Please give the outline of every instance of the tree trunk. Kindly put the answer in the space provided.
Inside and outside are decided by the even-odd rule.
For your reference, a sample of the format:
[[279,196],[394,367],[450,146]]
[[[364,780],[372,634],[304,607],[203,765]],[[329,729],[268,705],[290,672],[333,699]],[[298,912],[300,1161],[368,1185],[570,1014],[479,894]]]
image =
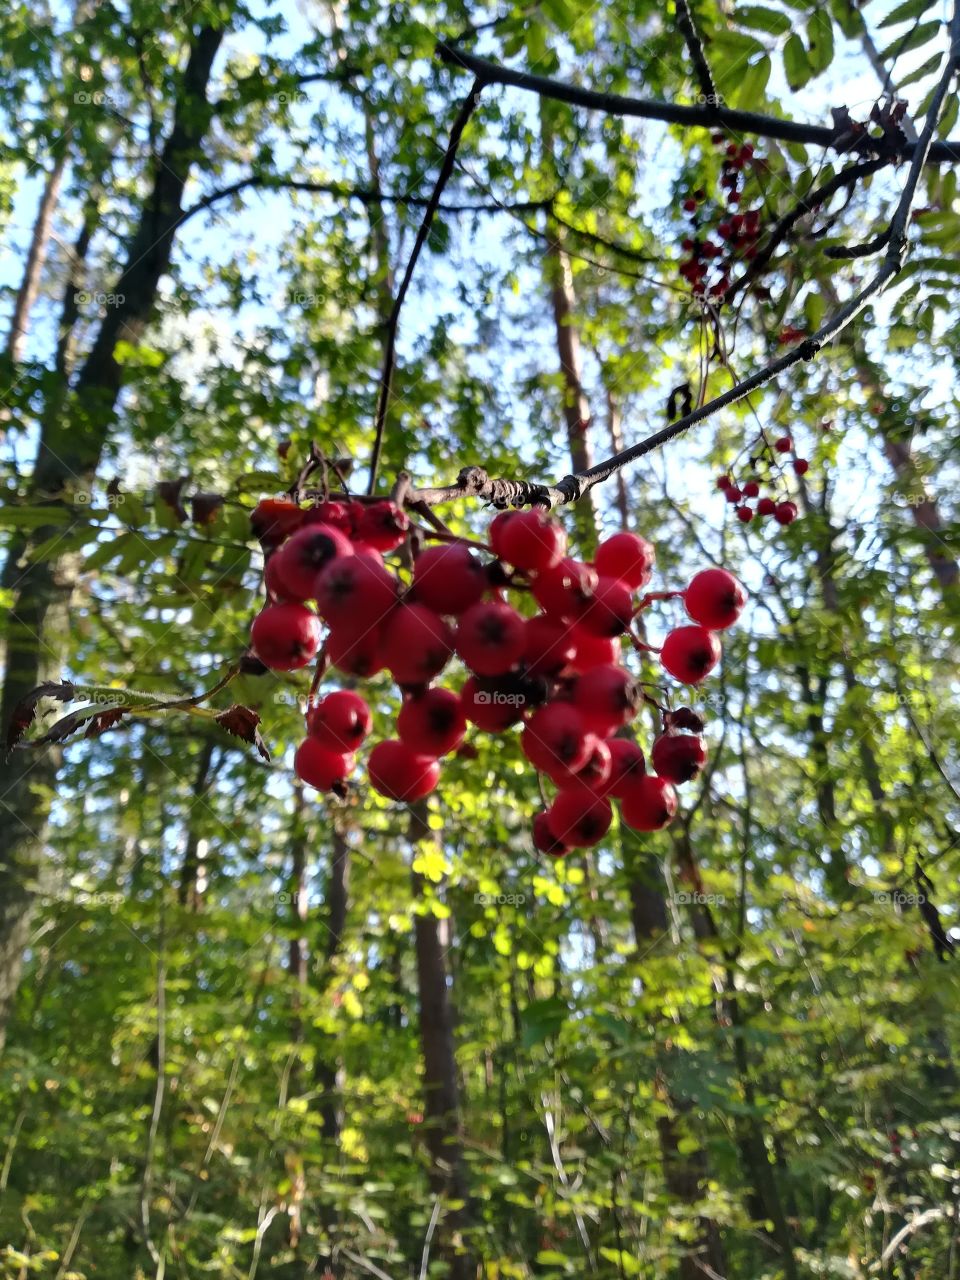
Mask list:
[[[57,504],[71,487],[89,488],[109,433],[121,384],[121,367],[114,352],[120,339],[134,344],[141,338],[152,313],[158,282],[169,265],[174,237],[182,209],[182,194],[212,113],[206,96],[213,64],[225,31],[202,27],[193,40],[170,133],[154,173],[153,188],[128,245],[124,269],[112,290],[124,301],[108,310],[78,377],[75,395],[70,396],[63,378],[45,403],[31,490],[33,502]],[[29,932],[34,884],[42,873],[45,832],[59,758],[53,751],[42,756],[15,751],[5,773],[0,811],[0,1045],[22,969],[22,954]],[[31,551],[62,528],[52,524],[12,538],[0,585],[13,597],[8,616],[7,663],[0,709],[0,725],[7,726],[19,701],[49,675],[59,674],[60,636],[67,634],[65,616],[72,586],[72,565],[66,556],[31,562]]]
[[[459,1202],[461,1206],[450,1210],[441,1217],[441,1248],[448,1265],[450,1280],[473,1280],[476,1268],[462,1242],[462,1233],[469,1221],[468,1184],[464,1162],[460,1088],[456,1066],[454,1029],[455,1017],[445,960],[446,949],[440,936],[440,921],[431,912],[415,913],[415,953],[419,999],[419,1031],[424,1067],[424,1103],[425,1139],[431,1160],[430,1185],[435,1196]],[[431,838],[425,801],[412,805],[410,838],[415,849],[420,841]],[[413,873],[414,894],[419,901],[423,897],[422,878]]]
[[49,246],[52,224],[64,173],[67,166],[69,150],[63,146],[46,180],[34,224],[22,279],[16,295],[5,352],[14,366],[23,359],[31,311],[39,292],[40,284]]

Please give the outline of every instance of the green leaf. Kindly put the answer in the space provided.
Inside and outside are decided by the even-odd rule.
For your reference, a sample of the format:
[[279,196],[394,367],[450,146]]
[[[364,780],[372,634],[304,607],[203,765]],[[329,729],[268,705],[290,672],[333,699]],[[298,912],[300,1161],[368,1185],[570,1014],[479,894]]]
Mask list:
[[29,530],[49,526],[69,524],[74,517],[74,513],[67,508],[60,505],[38,506],[24,506],[13,505],[0,508],[0,527]]
[[898,58],[905,53],[921,47],[935,37],[939,35],[942,29],[942,23],[937,21],[923,23],[892,42],[879,55],[880,61],[885,62],[889,60]]
[[812,78],[814,73],[801,38],[797,33],[793,33],[785,43],[783,52],[784,70],[790,89],[797,90],[801,88]]
[[903,0],[905,2],[898,5],[877,24],[880,30],[917,17],[933,6],[933,0]]
[[826,70],[832,62],[834,54],[834,41],[832,23],[829,13],[824,9],[818,9],[813,13],[807,27],[808,53],[810,64],[818,75]]
[[846,38],[855,39],[862,34],[864,27],[864,22],[859,9],[855,8],[850,0],[830,0],[830,8],[835,21]]
[[942,61],[943,53],[937,53],[927,60],[919,67],[898,82],[898,89],[902,90],[908,86],[921,80],[936,71]]
[[764,55],[761,59],[748,65],[739,85],[728,93],[728,99],[735,106],[743,108],[755,107],[762,99],[771,73],[772,64],[769,55]]
[[792,29],[792,22],[786,14],[763,6],[749,6],[735,7],[731,17],[738,24],[754,30],[760,30],[775,35],[785,34]]

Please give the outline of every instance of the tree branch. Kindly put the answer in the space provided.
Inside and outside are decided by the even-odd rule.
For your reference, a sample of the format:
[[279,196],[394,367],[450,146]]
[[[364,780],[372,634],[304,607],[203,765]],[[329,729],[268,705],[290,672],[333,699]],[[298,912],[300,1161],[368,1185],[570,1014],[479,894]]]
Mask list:
[[375,437],[369,470],[368,493],[372,494],[375,490],[395,361],[396,338],[400,314],[418,260],[438,208],[443,191],[453,172],[457,152],[464,130],[478,103],[485,80],[477,76],[455,119],[434,189],[430,197],[405,271],[396,296],[387,326],[384,360],[381,374],[375,421]]
[[[471,72],[486,84],[503,84],[544,97],[612,115],[656,120],[688,127],[723,128],[739,134],[748,134],[844,151],[860,150],[894,159],[907,158],[913,152],[913,144],[907,141],[900,143],[889,137],[875,138],[865,132],[855,142],[848,128],[838,124],[831,126],[809,125],[772,116],[715,105],[683,105],[589,90],[557,80],[511,69],[440,41],[436,47],[437,56],[442,62]],[[960,162],[960,138],[931,144],[927,154],[926,163]]]
[[675,0],[677,24],[686,44],[701,91],[701,98],[706,105],[719,106],[720,100],[704,51],[703,45],[688,4],[686,0]]

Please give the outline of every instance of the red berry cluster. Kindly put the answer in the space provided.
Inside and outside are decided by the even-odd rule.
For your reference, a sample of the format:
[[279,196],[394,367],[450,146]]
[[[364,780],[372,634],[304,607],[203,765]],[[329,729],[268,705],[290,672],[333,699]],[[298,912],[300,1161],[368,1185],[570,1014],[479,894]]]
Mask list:
[[[619,532],[602,542],[591,565],[569,557],[562,526],[540,508],[498,514],[489,528],[490,558],[485,560],[464,540],[418,550],[408,584],[382,560],[406,538],[410,522],[404,512],[390,502],[324,501],[305,511],[292,502],[271,500],[260,504],[251,518],[265,551],[267,603],[251,625],[252,651],[265,666],[282,671],[303,667],[319,655],[324,622],[328,628],[323,657],[347,675],[369,677],[387,669],[404,694],[394,738],[377,743],[369,754],[368,772],[371,785],[387,798],[408,802],[424,797],[438,785],[441,758],[461,748],[468,725],[498,734],[523,721],[521,748],[530,762],[559,788],[555,799],[533,824],[536,847],[554,855],[598,842],[612,822],[611,797],[621,800],[622,819],[637,830],[656,830],[670,822],[678,806],[675,786],[696,776],[706,760],[702,719],[692,710],[660,708],[664,729],[653,745],[648,775],[643,750],[622,733],[645,701],[659,707],[622,663],[621,637],[627,635],[637,649],[649,649],[632,630],[636,616],[653,601],[682,595],[693,624],[671,630],[659,651],[661,666],[681,683],[698,684],[714,668],[722,653],[716,632],[734,624],[746,601],[738,580],[719,568],[698,573],[684,592],[639,593],[650,582],[656,553],[650,543],[633,533]],[[303,781],[321,790],[342,791],[372,723],[368,703],[353,690],[339,690],[307,708],[307,737],[297,750],[294,770]],[[469,672],[459,692],[433,684],[455,653]],[[539,611],[524,615],[504,599],[509,590],[531,597]]]
[[688,283],[695,295],[715,301],[723,297],[730,286],[733,269],[741,261],[755,259],[762,230],[761,210],[735,211],[741,199],[741,172],[753,161],[754,147],[748,143],[741,145],[726,141],[724,134],[713,134],[712,139],[715,146],[724,146],[725,154],[721,167],[720,184],[724,191],[727,208],[710,232],[705,214],[706,193],[701,187],[683,201],[682,208],[693,220],[694,235],[685,237],[681,247],[688,256],[680,264],[679,273]]
[[[753,477],[739,485],[726,473],[717,478],[717,487],[724,495],[727,502],[734,506],[737,518],[744,523],[749,523],[755,515],[762,517],[772,516],[780,525],[790,525],[798,516],[797,504],[789,500],[778,501],[775,497],[761,494],[761,483]],[[791,436],[782,436],[774,441],[773,450],[781,456],[795,451]],[[809,469],[808,459],[794,456],[791,468],[798,477],[805,475]],[[751,507],[744,499],[758,499],[755,507]],[[751,459],[755,471],[758,460]]]

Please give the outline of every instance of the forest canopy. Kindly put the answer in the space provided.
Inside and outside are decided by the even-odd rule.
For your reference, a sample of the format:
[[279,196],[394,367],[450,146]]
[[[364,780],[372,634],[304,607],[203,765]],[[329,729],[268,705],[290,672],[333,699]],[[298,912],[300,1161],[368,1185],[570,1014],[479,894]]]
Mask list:
[[926,0],[700,0],[401,5],[357,0],[11,3],[0,7],[0,543],[0,727],[0,1277],[60,1280],[179,1278],[747,1280],[956,1280],[960,1275],[960,1088],[956,1065],[960,759],[958,474],[960,9]]

